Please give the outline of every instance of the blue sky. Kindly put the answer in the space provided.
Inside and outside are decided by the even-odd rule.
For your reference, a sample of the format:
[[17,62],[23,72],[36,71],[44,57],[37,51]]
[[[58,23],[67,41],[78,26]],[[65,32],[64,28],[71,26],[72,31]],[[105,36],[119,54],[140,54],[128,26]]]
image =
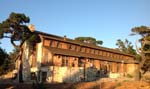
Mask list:
[[[89,36],[94,37],[99,40],[101,40],[104,42],[103,46],[106,47],[112,48],[116,48],[116,44],[118,38],[123,40],[126,38],[130,40],[134,44],[136,39],[139,37],[135,36],[129,36],[132,27],[144,25],[146,26],[150,26],[150,0],[0,0],[0,22],[1,22],[7,18],[11,12],[23,13],[30,17],[31,21],[30,23],[35,25],[37,30],[53,34],[62,36],[67,35],[67,37],[72,38],[72,39],[79,36]],[[5,39],[1,40],[2,44],[0,46],[4,48],[7,51],[11,51],[13,47],[10,44],[9,40],[8,39]]]

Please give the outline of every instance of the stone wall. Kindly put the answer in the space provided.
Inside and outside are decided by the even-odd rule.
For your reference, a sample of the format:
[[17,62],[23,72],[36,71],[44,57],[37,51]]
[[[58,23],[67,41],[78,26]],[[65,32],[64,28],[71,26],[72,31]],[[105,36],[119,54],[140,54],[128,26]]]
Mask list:
[[[100,74],[100,71],[93,67],[88,68],[84,69],[84,67],[61,67],[55,66],[51,66],[48,68],[49,67],[41,68],[42,73],[43,72],[47,72],[47,76],[46,81],[50,83],[53,82],[61,82],[59,83],[64,82],[74,82],[89,81],[94,81],[100,78],[101,77],[106,77],[106,73],[104,76],[104,73],[101,72]],[[43,77],[42,74],[41,77]]]
[[139,65],[137,64],[129,64],[125,65],[128,66],[126,68],[127,72],[126,73],[127,75],[131,75],[131,77],[132,77],[136,80],[140,79],[139,78]]

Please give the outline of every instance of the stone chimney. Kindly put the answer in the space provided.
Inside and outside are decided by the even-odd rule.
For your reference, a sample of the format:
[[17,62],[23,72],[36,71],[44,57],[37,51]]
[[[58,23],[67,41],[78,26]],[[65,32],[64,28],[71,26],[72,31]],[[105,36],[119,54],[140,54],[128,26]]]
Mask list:
[[66,41],[66,35],[64,35],[64,41]]
[[35,26],[32,24],[31,23],[28,27],[31,32],[34,32],[35,30]]

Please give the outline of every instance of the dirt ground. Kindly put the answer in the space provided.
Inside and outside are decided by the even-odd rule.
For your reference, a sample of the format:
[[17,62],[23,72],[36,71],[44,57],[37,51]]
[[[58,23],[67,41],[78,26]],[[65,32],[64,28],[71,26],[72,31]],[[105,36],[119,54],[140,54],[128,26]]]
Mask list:
[[74,85],[75,88],[73,89],[150,89],[150,83],[142,81],[125,81],[121,82],[104,82],[100,83],[94,82],[80,83],[76,85]]
[[41,85],[33,84],[0,84],[0,89],[150,89],[150,83],[143,81],[128,81],[116,82],[112,82],[108,81],[110,82],[89,82],[73,83],[67,83],[51,84],[39,84]]

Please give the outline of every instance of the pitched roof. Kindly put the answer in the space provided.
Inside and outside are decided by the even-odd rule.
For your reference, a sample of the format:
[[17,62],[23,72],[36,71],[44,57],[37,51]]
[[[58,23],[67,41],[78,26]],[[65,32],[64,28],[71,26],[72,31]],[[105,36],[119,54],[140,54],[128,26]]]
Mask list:
[[64,37],[59,36],[55,35],[42,32],[38,31],[35,31],[39,34],[43,36],[41,37],[48,38],[61,41],[63,42],[70,43],[82,46],[91,48],[101,50],[115,53],[123,55],[125,55],[129,56],[134,57],[134,56],[130,54],[126,54],[119,51],[115,49],[108,48],[100,46],[92,45],[94,44],[89,44],[77,41],[76,41],[72,39],[66,38],[66,40],[64,40]]
[[[62,49],[50,47],[44,47],[47,49],[50,51],[51,51],[52,54],[56,54],[60,55],[58,54],[68,56],[79,57],[80,58],[81,57],[95,59],[105,61],[109,61],[112,62],[110,61],[116,62],[120,62],[121,64],[123,59],[120,59],[112,58],[104,56],[91,54],[81,52],[71,51],[73,50]],[[138,63],[133,60],[124,60],[124,63]]]

